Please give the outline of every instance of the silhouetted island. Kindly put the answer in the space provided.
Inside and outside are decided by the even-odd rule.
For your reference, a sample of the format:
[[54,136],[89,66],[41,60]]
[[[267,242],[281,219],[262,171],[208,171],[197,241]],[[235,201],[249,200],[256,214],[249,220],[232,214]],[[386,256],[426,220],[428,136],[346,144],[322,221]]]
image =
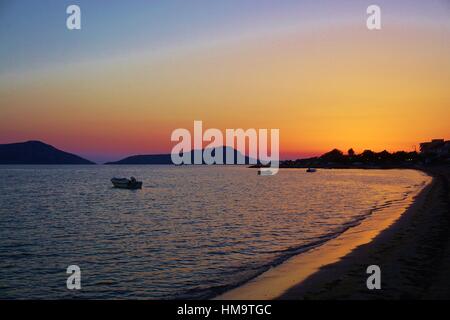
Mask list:
[[[173,163],[171,158],[171,154],[156,154],[154,155],[136,155],[128,157],[118,161],[104,163],[110,165],[172,165]],[[229,147],[222,147],[223,156],[225,162],[226,156],[226,151],[232,149],[234,156],[233,163],[237,163],[237,158],[240,153],[236,150]],[[194,164],[194,153],[191,151],[188,153],[191,160],[191,164]],[[250,164],[250,158],[247,156],[245,156],[245,164]],[[214,149],[212,153],[213,157],[215,154]],[[204,160],[202,164],[205,164]],[[205,150],[203,148],[202,152]]]
[[109,165],[141,165],[148,164],[155,165],[162,164],[160,165],[172,164],[171,155],[169,154],[157,154],[153,155],[136,155],[127,157],[118,161],[111,162],[107,162],[104,164]]
[[46,164],[50,165],[57,164],[95,164],[95,163],[73,154],[62,151],[52,146],[39,141],[27,141],[27,142],[4,144],[0,144],[0,164],[37,164],[42,165]]

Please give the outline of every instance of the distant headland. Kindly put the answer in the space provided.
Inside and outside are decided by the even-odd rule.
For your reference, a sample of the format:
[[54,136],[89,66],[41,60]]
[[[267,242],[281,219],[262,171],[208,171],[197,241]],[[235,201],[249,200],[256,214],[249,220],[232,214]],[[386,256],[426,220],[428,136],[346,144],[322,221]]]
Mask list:
[[[136,155],[128,157],[118,161],[104,163],[110,165],[173,165],[171,154],[158,154],[156,155]],[[225,154],[231,150],[233,153],[233,163],[237,163],[238,156],[242,155],[240,152],[230,147],[222,147],[222,153]],[[194,163],[194,152],[192,151],[187,152],[187,157],[191,159],[190,163]],[[249,156],[243,157],[245,164],[250,164],[251,162]],[[210,154],[214,155],[215,151],[213,149]],[[202,159],[202,163],[205,164],[205,163]],[[205,149],[203,149],[202,152],[203,153]]]
[[62,151],[52,146],[39,141],[29,141],[25,142],[6,144],[0,144],[0,164],[37,164],[42,165],[46,164],[50,165],[57,164],[78,165],[95,164],[95,163],[76,155]]

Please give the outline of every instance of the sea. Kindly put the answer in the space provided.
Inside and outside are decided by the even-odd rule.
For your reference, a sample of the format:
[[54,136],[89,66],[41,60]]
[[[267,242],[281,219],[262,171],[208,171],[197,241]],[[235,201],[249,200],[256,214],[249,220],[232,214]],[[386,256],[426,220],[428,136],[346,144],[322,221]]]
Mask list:
[[[256,170],[241,166],[110,166],[106,165],[12,166],[2,165],[0,169],[0,299],[208,299],[242,284],[292,256],[301,254],[325,243],[387,207],[398,204],[427,181],[428,176],[417,170],[343,170],[321,169],[314,173],[307,173],[305,169],[281,169],[276,176],[258,176]],[[113,189],[110,178],[131,176],[143,181],[143,190]],[[81,290],[70,290],[67,286],[69,266],[79,266]]]

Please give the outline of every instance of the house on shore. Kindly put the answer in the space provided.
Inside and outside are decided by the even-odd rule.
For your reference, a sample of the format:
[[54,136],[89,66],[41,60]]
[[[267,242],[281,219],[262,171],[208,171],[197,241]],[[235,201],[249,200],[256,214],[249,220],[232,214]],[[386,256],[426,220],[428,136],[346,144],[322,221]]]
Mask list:
[[449,155],[450,153],[450,140],[446,141],[443,139],[434,139],[429,142],[425,142],[420,144],[420,150],[422,154],[427,155],[433,155],[442,156]]
[[429,142],[425,142],[420,144],[420,150],[421,154],[424,158],[425,164],[436,163],[448,163],[450,160],[450,140],[445,141],[444,139],[434,139]]

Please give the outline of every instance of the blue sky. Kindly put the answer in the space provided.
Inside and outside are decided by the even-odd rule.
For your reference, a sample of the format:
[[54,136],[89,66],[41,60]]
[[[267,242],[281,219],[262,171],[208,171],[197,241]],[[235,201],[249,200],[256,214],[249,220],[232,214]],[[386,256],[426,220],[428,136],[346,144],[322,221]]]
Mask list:
[[[135,0],[131,1],[105,0],[73,1],[61,0],[0,0],[0,57],[1,61],[0,72],[17,70],[21,71],[38,66],[43,67],[55,64],[74,62],[87,59],[101,59],[115,55],[125,55],[130,52],[157,48],[190,41],[210,41],[225,35],[238,35],[245,32],[256,32],[266,29],[273,29],[294,23],[307,28],[309,24],[319,21],[331,23],[335,20],[343,21],[356,21],[364,19],[365,9],[370,3],[376,3],[382,6],[384,16],[398,19],[416,17],[438,21],[448,19],[450,8],[449,1],[443,0],[421,1],[417,0],[389,1],[352,1],[248,0],[209,1],[205,0]],[[66,7],[71,4],[78,4],[82,10],[82,30],[78,32],[70,32],[65,27]]]

